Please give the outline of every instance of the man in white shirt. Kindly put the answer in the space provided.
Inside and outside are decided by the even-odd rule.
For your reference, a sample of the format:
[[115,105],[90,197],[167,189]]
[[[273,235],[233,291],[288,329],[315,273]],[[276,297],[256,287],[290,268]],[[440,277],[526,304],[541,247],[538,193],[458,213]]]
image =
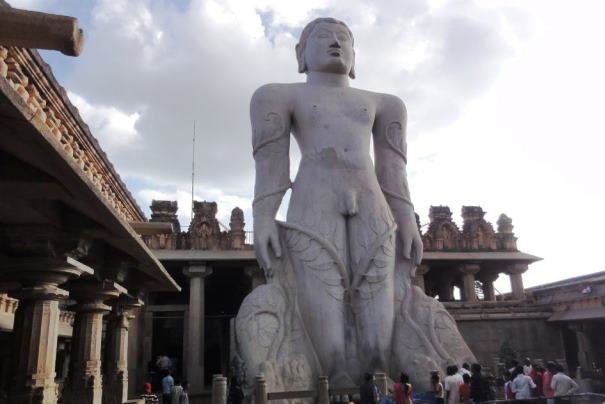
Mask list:
[[446,392],[446,400],[447,404],[460,404],[460,397],[459,388],[464,382],[462,376],[458,372],[458,368],[455,364],[447,367],[446,371],[447,375],[444,380],[444,388]]
[[512,381],[510,386],[513,393],[515,393],[515,397],[517,400],[522,399],[527,399],[531,398],[531,389],[537,387],[531,378],[523,373],[523,368],[520,366],[518,366],[515,371],[517,375]]
[[551,383],[551,387],[554,392],[555,397],[557,396],[570,395],[575,393],[578,389],[578,385],[575,381],[565,374],[564,374],[562,370],[559,366],[556,371],[557,372],[552,378]]

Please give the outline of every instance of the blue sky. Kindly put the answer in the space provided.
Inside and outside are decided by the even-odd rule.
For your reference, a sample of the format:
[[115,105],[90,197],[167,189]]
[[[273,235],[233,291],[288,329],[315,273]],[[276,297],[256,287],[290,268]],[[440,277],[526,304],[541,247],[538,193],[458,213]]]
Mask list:
[[[197,122],[196,199],[217,200],[221,219],[225,223],[233,206],[242,207],[251,226],[250,207],[254,177],[247,104],[254,89],[267,82],[300,81],[293,49],[303,25],[316,16],[332,15],[347,22],[355,35],[357,77],[352,86],[396,94],[406,102],[409,114],[408,143],[411,194],[423,223],[427,222],[429,205],[449,205],[459,226],[461,205],[482,205],[493,224],[501,212],[512,217],[521,250],[545,258],[524,276],[528,286],[605,269],[602,247],[605,218],[599,211],[605,204],[604,175],[605,124],[601,118],[605,83],[605,56],[602,51],[604,2],[583,0],[573,3],[558,1],[383,0],[379,1],[312,0],[305,2],[261,0],[146,1],[142,0],[12,0],[12,6],[78,17],[87,37],[83,55],[73,59],[54,52],[42,52],[142,208],[147,209],[152,198],[178,199],[183,226],[188,225],[190,208],[191,140],[193,121]],[[502,275],[496,286],[503,291],[508,289],[508,280]],[[292,150],[293,175],[299,152]]]

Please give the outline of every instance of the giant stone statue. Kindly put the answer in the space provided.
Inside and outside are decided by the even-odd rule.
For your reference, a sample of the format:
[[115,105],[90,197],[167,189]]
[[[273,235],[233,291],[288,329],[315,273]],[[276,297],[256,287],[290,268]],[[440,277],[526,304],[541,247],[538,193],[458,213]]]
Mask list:
[[[255,375],[264,373],[269,391],[313,389],[318,375],[328,376],[331,387],[350,387],[359,383],[364,372],[385,371],[392,377],[405,370],[420,389],[429,387],[430,371],[443,369],[447,364],[475,360],[458,331],[455,322],[441,304],[410,283],[422,255],[422,245],[406,178],[406,111],[403,102],[396,96],[351,88],[348,81],[355,78],[353,35],[343,22],[330,18],[318,18],[305,27],[296,48],[299,72],[307,74],[305,83],[263,85],[253,95],[250,108],[256,176],[253,210],[256,255],[269,281],[246,297],[236,318],[236,339],[238,351],[246,366],[249,387]],[[289,153],[291,133],[299,146],[302,156],[295,182],[290,181]],[[285,192],[292,188],[286,222],[277,222],[275,216]],[[370,141],[374,141],[374,163],[370,155]]]

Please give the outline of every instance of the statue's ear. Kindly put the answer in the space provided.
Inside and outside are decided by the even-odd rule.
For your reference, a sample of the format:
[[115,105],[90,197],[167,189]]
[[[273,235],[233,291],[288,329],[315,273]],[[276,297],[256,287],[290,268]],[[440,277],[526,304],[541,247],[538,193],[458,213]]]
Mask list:
[[298,63],[298,72],[300,73],[304,73],[307,71],[307,67],[305,62],[304,53],[304,49],[299,42],[295,47],[296,54]]
[[353,60],[350,72],[349,71],[349,76],[351,79],[355,79],[356,78],[355,67],[355,53],[353,49]]

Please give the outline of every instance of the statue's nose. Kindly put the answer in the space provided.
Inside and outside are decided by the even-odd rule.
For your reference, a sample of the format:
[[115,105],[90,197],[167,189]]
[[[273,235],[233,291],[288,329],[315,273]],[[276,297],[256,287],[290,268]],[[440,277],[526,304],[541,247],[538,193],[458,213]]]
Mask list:
[[331,48],[335,48],[340,49],[341,47],[338,41],[336,40],[331,44],[328,46]]

